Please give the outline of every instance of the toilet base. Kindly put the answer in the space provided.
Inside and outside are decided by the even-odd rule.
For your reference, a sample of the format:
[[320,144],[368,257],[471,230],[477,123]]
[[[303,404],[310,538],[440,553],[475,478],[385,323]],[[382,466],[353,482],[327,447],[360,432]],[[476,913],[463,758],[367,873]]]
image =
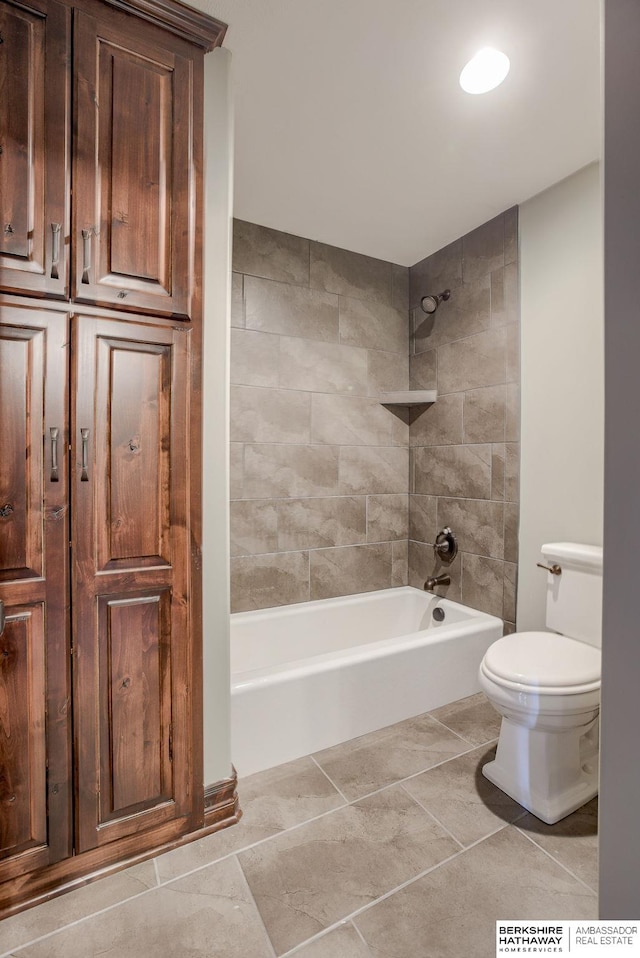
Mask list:
[[598,792],[598,737],[599,723],[597,717],[586,726],[552,731],[525,727],[515,723],[503,716],[496,758],[482,768],[482,773],[487,779],[545,823],[554,824],[591,800]]

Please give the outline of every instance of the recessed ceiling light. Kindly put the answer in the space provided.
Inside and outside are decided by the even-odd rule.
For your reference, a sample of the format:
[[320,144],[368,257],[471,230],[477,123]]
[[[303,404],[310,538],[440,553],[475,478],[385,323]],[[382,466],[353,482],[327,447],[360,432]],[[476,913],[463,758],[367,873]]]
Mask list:
[[460,75],[460,85],[464,91],[473,94],[481,94],[496,88],[506,77],[510,68],[509,58],[499,50],[489,47],[481,49],[466,65]]

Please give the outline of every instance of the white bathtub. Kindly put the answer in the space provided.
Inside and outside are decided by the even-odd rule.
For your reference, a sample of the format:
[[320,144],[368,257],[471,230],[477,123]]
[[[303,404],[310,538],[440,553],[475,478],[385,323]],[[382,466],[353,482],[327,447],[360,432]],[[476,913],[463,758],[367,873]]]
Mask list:
[[[404,587],[253,612],[234,613],[231,617],[231,681],[232,758],[239,775],[248,775],[347,740],[435,708],[478,691],[477,669],[488,646],[502,635],[502,620],[410,587]],[[440,623],[432,618],[436,606],[443,610],[446,618]]]

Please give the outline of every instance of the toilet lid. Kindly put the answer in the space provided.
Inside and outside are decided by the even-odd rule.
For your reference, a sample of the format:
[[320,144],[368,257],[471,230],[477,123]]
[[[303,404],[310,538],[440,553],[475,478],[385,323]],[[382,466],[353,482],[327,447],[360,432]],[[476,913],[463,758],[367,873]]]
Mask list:
[[525,686],[545,687],[549,689],[567,687],[582,691],[586,685],[596,689],[600,685],[601,663],[601,650],[581,642],[550,632],[523,632],[503,637],[491,645],[485,656],[483,664],[486,671],[507,682]]

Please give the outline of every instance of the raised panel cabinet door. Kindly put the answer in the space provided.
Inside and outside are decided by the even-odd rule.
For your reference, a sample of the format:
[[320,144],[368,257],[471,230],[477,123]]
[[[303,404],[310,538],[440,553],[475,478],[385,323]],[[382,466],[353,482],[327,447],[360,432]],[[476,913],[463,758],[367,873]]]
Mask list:
[[69,8],[52,0],[28,0],[24,3],[3,0],[0,4],[0,117],[0,290],[65,298],[68,292],[69,186],[69,150],[71,13]]
[[33,869],[59,860],[71,854],[72,784],[70,706],[68,500],[68,416],[68,314],[0,304],[0,407],[3,421],[0,444],[0,882],[12,880]]
[[190,565],[189,466],[190,329],[84,317],[74,319],[74,388],[72,438],[74,525],[72,536],[73,569],[74,721],[78,777],[77,826],[79,851],[174,822],[176,835],[188,829],[194,794],[193,723],[198,719],[192,710],[193,660]]
[[76,302],[91,303],[147,313],[189,318],[194,284],[196,158],[193,138],[194,70],[201,71],[189,56],[181,55],[179,41],[170,49],[160,31],[138,23],[116,11],[103,10],[98,18],[78,11],[75,21],[76,109],[76,136],[74,156],[74,258],[73,297]]

